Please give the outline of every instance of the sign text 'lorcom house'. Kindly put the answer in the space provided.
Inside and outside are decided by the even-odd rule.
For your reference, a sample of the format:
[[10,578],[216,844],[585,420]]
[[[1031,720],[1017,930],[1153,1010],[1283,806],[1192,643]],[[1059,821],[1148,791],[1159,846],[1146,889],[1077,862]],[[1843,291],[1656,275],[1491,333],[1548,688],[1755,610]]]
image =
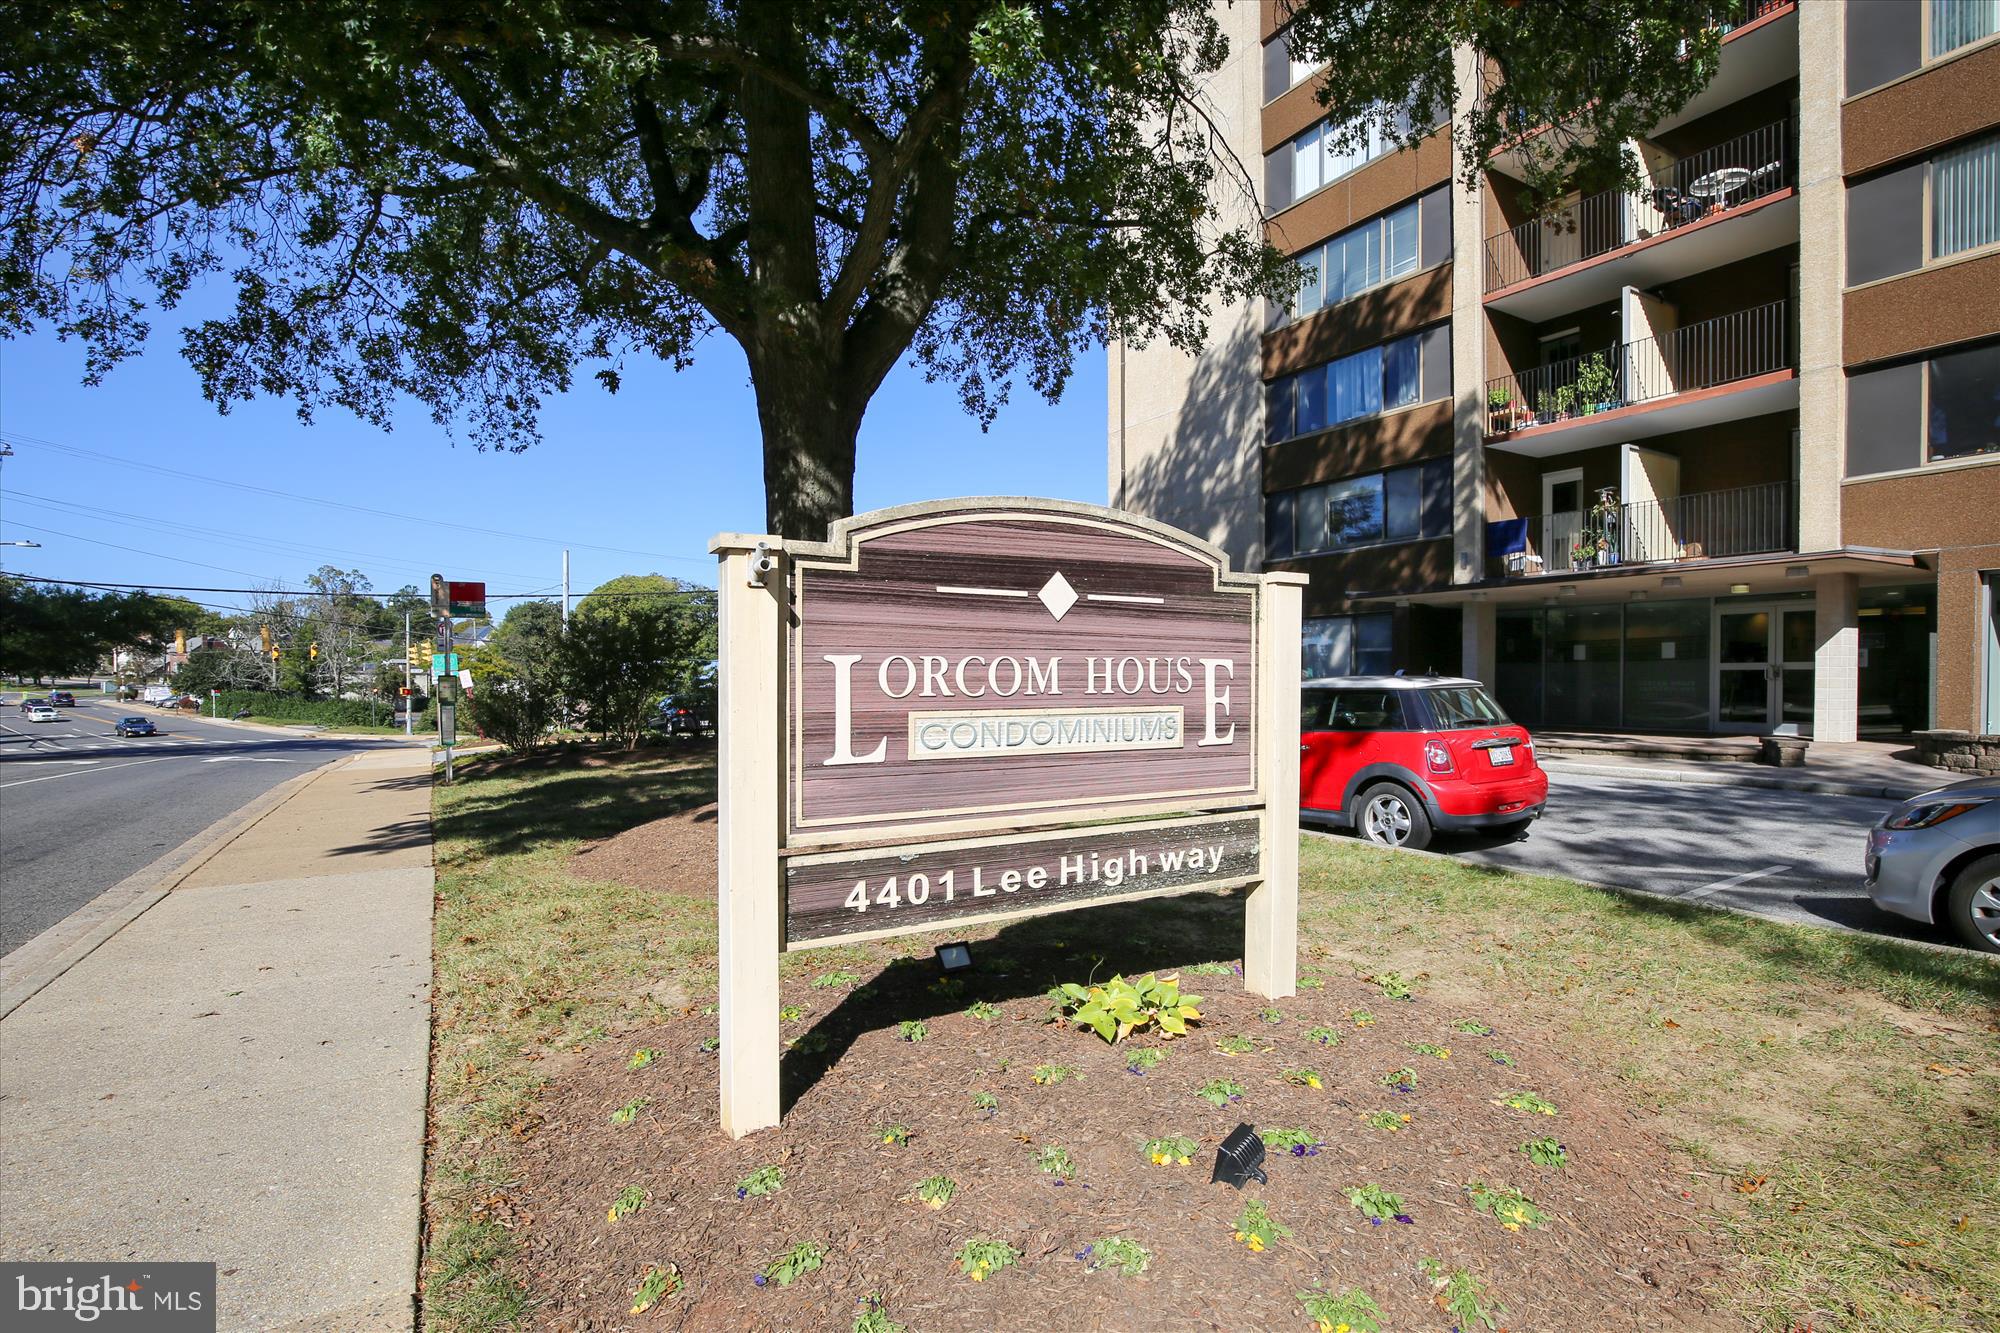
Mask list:
[[1245,979],[1255,993],[1289,996],[1295,985],[1299,614],[1298,576],[1233,574],[1220,550],[1193,536],[1117,510],[1049,500],[983,499],[933,502],[864,514],[835,524],[825,544],[725,534],[711,545],[720,560],[719,950],[723,1127],[735,1136],[778,1123],[778,957],[786,949],[970,924],[1189,890],[1246,886]]

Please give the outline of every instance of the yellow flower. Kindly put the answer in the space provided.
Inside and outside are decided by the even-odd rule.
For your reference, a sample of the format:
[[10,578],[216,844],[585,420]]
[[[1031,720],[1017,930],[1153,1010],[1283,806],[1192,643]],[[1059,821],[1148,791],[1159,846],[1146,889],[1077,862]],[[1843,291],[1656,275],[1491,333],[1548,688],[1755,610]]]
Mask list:
[[1166,1157],[1162,1154],[1156,1153],[1152,1155],[1152,1160],[1154,1164],[1166,1164]]
[[607,1210],[607,1222],[615,1222],[617,1218],[616,1208]]
[[1254,1252],[1260,1252],[1265,1248],[1263,1240],[1260,1236],[1252,1235],[1247,1244],[1248,1248]]
[[1245,1240],[1245,1233],[1239,1230],[1234,1233],[1234,1239],[1240,1242]]
[[1520,1225],[1518,1222],[1503,1222],[1503,1227],[1511,1232],[1518,1232]]
[[1190,1165],[1190,1159],[1186,1156],[1181,1156],[1177,1159],[1179,1165]]
[[1314,1089],[1319,1089],[1323,1086],[1320,1078],[1316,1076],[1308,1077],[1307,1085]]
[[1443,1059],[1448,1059],[1451,1053],[1450,1048],[1441,1048],[1439,1053],[1438,1058]]
[[1335,1333],[1350,1333],[1350,1325],[1346,1323],[1342,1323],[1336,1328]]
[[1408,1114],[1401,1114],[1400,1120],[1407,1123],[1411,1120],[1411,1116]]
[[983,1281],[985,1274],[984,1268],[976,1270],[969,1275],[973,1281]]

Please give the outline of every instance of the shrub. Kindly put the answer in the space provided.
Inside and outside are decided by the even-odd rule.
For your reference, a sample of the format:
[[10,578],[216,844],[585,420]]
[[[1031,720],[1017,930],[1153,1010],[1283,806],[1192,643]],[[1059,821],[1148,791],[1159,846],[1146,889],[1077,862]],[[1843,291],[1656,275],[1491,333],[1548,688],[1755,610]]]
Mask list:
[[1108,1042],[1115,1043],[1150,1023],[1156,1023],[1166,1038],[1185,1035],[1188,1023],[1201,1017],[1197,1006],[1202,997],[1183,994],[1175,980],[1163,980],[1151,973],[1130,981],[1118,975],[1105,984],[1086,987],[1066,982],[1052,998],[1072,1021],[1095,1031]]

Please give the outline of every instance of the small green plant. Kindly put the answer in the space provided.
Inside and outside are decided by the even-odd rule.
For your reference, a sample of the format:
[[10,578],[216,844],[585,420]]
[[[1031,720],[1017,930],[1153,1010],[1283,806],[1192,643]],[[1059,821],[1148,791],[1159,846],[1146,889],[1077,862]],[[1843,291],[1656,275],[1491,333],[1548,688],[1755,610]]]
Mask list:
[[1392,1071],[1381,1079],[1383,1085],[1401,1092],[1411,1092],[1417,1083],[1417,1073],[1413,1068],[1406,1066]]
[[1308,1040],[1315,1042],[1324,1046],[1338,1046],[1342,1040],[1342,1035],[1337,1029],[1327,1026],[1317,1026],[1308,1030],[1306,1035]]
[[1593,408],[1614,402],[1615,375],[1600,352],[1590,356],[1579,365],[1574,391],[1576,402]]
[[610,1122],[621,1127],[632,1123],[642,1109],[649,1104],[649,1098],[639,1097],[626,1103],[611,1113]]
[[1497,1316],[1505,1312],[1505,1307],[1496,1302],[1486,1305],[1490,1297],[1481,1282],[1466,1270],[1448,1270],[1440,1259],[1426,1257],[1419,1260],[1419,1270],[1434,1288],[1433,1299],[1436,1305],[1452,1319],[1461,1333],[1469,1333],[1477,1323],[1490,1331],[1498,1328]]
[[1356,1028],[1364,1028],[1375,1025],[1376,1019],[1372,1012],[1365,1010],[1356,1010],[1349,1013],[1350,1020]]
[[712,1035],[701,1039],[700,1048],[704,1053],[714,1053],[720,1048],[719,1036]]
[[927,988],[932,993],[949,1000],[955,1000],[965,993],[965,984],[960,978],[946,976],[934,979]]
[[1410,982],[1399,973],[1391,972],[1382,972],[1373,977],[1375,982],[1387,998],[1394,1000],[1411,1000],[1415,994]]
[[1293,1233],[1289,1228],[1271,1218],[1266,1205],[1260,1199],[1246,1201],[1234,1224],[1234,1239],[1244,1244],[1253,1252],[1261,1252],[1277,1240],[1290,1237]]
[[1151,1262],[1150,1252],[1135,1242],[1119,1236],[1106,1236],[1093,1241],[1078,1253],[1091,1272],[1107,1271],[1130,1277],[1143,1274]]
[[649,1265],[634,1293],[630,1314],[637,1315],[645,1313],[667,1297],[678,1293],[682,1286],[682,1278],[676,1266],[669,1264],[662,1267]]
[[618,1195],[607,1211],[607,1222],[614,1223],[642,1209],[646,1200],[645,1192],[641,1187],[634,1185],[625,1188]]
[[861,980],[859,973],[843,970],[835,970],[817,976],[808,983],[811,989],[829,989],[853,985]]
[[1374,1225],[1379,1226],[1388,1221],[1408,1223],[1412,1220],[1407,1213],[1401,1196],[1371,1184],[1348,1189],[1345,1193],[1350,1203]]
[[1073,1077],[1077,1077],[1077,1072],[1073,1067],[1055,1064],[1042,1064],[1036,1066],[1032,1073],[1032,1081],[1039,1086],[1052,1086],[1060,1084]]
[[1506,1067],[1514,1067],[1515,1061],[1512,1056],[1502,1049],[1494,1048],[1487,1051],[1488,1058],[1494,1062]]
[[655,1048],[639,1048],[633,1052],[628,1061],[628,1071],[635,1071],[646,1067],[655,1061],[659,1053]]
[[824,1031],[817,1027],[789,1040],[786,1044],[786,1050],[795,1050],[806,1055],[822,1053],[830,1047],[830,1040]]
[[774,1165],[768,1165],[756,1169],[737,1184],[736,1191],[737,1198],[764,1197],[774,1195],[782,1190],[784,1175],[782,1168]]
[[1357,1286],[1337,1294],[1316,1290],[1295,1293],[1307,1317],[1314,1322],[1316,1333],[1381,1333],[1381,1312],[1378,1305]]
[[1567,1165],[1568,1159],[1564,1145],[1551,1136],[1542,1136],[1525,1141],[1519,1149],[1530,1161],[1539,1166],[1562,1167]]
[[1154,1165],[1189,1165],[1198,1145],[1194,1139],[1184,1136],[1167,1136],[1148,1140],[1143,1150]]
[[1055,1145],[1046,1145],[1036,1154],[1035,1161],[1040,1170],[1055,1177],[1059,1181],[1067,1181],[1074,1178],[1076,1170],[1072,1157],[1065,1148]]
[[1304,990],[1316,990],[1324,987],[1325,981],[1320,975],[1310,972],[1300,974],[1297,980],[1298,988]]
[[1411,1044],[1411,1049],[1416,1054],[1433,1057],[1440,1060],[1450,1059],[1451,1051],[1449,1047],[1425,1042]]
[[965,1011],[967,1016],[979,1021],[986,1022],[994,1020],[1001,1016],[1002,1011],[996,1006],[985,1001],[981,1000],[973,1002]]
[[797,1022],[804,1018],[808,1012],[804,1007],[796,1005],[783,1005],[778,1012],[781,1023]]
[[1109,1043],[1124,1041],[1131,1033],[1154,1023],[1166,1039],[1186,1035],[1188,1023],[1199,1020],[1201,996],[1182,993],[1177,981],[1150,973],[1132,980],[1116,975],[1108,982],[1087,987],[1068,982],[1059,987],[1061,1009],[1075,1025],[1089,1028]]
[[991,1114],[998,1110],[998,1100],[991,1092],[981,1090],[973,1093],[971,1099],[974,1109]]
[[1019,1251],[1006,1242],[974,1238],[964,1243],[957,1253],[956,1260],[964,1274],[974,1281],[982,1281],[989,1276],[1017,1264],[1021,1256]]
[[1226,1055],[1239,1055],[1253,1052],[1257,1046],[1249,1037],[1238,1034],[1232,1034],[1217,1040],[1215,1044],[1217,1050]]
[[905,1125],[897,1123],[875,1127],[874,1134],[882,1144],[907,1148],[913,1132]]
[[827,1249],[820,1242],[805,1242],[796,1244],[764,1268],[758,1276],[760,1286],[766,1281],[775,1281],[780,1288],[785,1288],[798,1279],[823,1267]]
[[1508,1093],[1493,1104],[1516,1110],[1549,1116],[1554,1116],[1558,1113],[1555,1105],[1532,1091],[1519,1090]]
[[1191,975],[1209,975],[1226,976],[1232,974],[1233,968],[1226,964],[1211,961],[1196,964],[1184,969]]
[[1363,1122],[1372,1128],[1390,1131],[1399,1131],[1405,1127],[1412,1118],[1408,1115],[1383,1110],[1361,1115]]
[[1301,1067],[1285,1069],[1281,1074],[1283,1081],[1290,1085],[1305,1087],[1317,1090],[1323,1088],[1323,1077],[1317,1070]]
[[1466,1188],[1475,1210],[1494,1217],[1509,1231],[1517,1232],[1524,1227],[1534,1229],[1548,1221],[1548,1215],[1517,1189],[1487,1186],[1484,1182],[1474,1180]]
[[1259,1135],[1270,1152],[1286,1152],[1299,1157],[1316,1155],[1323,1142],[1310,1131],[1300,1128],[1275,1128],[1261,1131]]
[[1165,1057],[1163,1052],[1152,1048],[1141,1048],[1130,1053],[1126,1063],[1127,1070],[1136,1075],[1142,1075],[1158,1067],[1163,1061]]
[[1494,1031],[1491,1027],[1475,1019],[1461,1019],[1452,1025],[1454,1030],[1465,1034],[1477,1036],[1489,1036]]
[[1275,1008],[1264,1008],[1259,1011],[1259,1018],[1266,1023],[1276,1025],[1282,1024],[1285,1020],[1283,1012]]
[[915,1188],[915,1198],[934,1210],[940,1210],[948,1204],[958,1191],[955,1181],[943,1174],[930,1176],[918,1182]]
[[914,1043],[924,1041],[928,1036],[928,1029],[925,1023],[920,1020],[903,1020],[898,1025],[898,1037],[905,1042]]
[[888,1318],[883,1299],[879,1294],[870,1292],[859,1300],[861,1308],[857,1313],[851,1326],[851,1333],[906,1333],[906,1325]]
[[1196,1095],[1219,1108],[1232,1101],[1240,1100],[1244,1092],[1242,1085],[1230,1080],[1215,1079],[1204,1083],[1197,1091]]

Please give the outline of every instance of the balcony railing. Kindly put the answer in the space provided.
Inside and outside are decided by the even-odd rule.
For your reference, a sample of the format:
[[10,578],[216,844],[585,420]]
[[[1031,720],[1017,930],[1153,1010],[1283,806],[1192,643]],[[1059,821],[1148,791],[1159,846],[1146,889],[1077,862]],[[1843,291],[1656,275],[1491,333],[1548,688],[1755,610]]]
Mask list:
[[1530,575],[1574,573],[1578,569],[1617,565],[1737,557],[1792,550],[1795,545],[1791,482],[1777,482],[1619,505],[1600,542],[1598,530],[1587,530],[1587,515],[1574,511],[1545,515],[1529,520],[1527,549],[1508,559],[1508,573]]
[[1530,429],[1788,369],[1793,359],[1788,302],[1779,301],[1679,328],[1661,336],[1622,343],[1522,373],[1488,380],[1489,436]]
[[1649,183],[1638,194],[1612,190],[1587,197],[1558,210],[1487,238],[1486,292],[1543,276],[1760,199],[1792,185],[1795,179],[1789,119],[1766,125],[1724,143],[1674,161],[1649,176]]

